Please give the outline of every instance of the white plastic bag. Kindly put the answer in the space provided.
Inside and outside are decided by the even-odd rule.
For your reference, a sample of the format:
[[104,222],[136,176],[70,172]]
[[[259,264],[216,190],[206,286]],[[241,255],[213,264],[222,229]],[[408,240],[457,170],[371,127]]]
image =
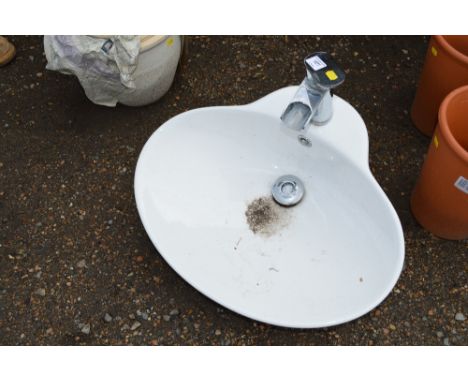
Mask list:
[[134,75],[138,61],[140,46],[139,36],[114,36],[104,37],[51,35],[44,37],[44,49],[48,63],[46,69],[58,71],[67,74],[72,74],[77,76],[88,98],[96,104],[108,106],[115,106],[118,100],[118,96],[123,93],[130,93],[135,90]]

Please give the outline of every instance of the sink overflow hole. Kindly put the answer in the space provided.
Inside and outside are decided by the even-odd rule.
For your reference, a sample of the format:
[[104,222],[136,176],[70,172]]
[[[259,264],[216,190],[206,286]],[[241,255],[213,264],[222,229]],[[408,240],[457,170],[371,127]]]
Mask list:
[[303,135],[298,135],[298,139],[301,144],[305,146],[310,147],[312,146],[312,144],[311,140]]

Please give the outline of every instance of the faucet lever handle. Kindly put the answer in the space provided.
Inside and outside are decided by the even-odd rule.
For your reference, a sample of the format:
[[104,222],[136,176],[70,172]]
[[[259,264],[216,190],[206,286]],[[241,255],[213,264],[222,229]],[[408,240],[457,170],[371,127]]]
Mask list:
[[305,58],[304,62],[307,70],[307,78],[312,81],[320,87],[326,90],[332,89],[342,84],[345,79],[345,73],[327,52],[315,52]]

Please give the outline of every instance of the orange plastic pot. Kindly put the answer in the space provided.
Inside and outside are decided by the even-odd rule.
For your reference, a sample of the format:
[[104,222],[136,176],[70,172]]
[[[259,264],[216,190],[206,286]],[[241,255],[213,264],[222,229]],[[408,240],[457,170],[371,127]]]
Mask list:
[[411,202],[411,208],[414,216],[423,227],[440,237],[448,239],[468,239],[468,86],[463,86],[450,93],[442,102],[439,112],[439,122],[436,128],[419,178],[412,195]]
[[468,84],[468,36],[433,36],[430,41],[425,62],[411,112],[411,116],[414,124],[421,132],[429,136],[433,134],[437,121],[437,114],[441,103],[447,94],[457,88]]

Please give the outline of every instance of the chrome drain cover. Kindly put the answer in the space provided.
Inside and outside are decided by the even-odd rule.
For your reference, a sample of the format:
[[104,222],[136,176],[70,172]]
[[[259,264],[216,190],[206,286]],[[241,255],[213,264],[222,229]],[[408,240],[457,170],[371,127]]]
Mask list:
[[275,201],[281,205],[286,206],[292,206],[300,202],[304,195],[305,190],[302,181],[297,177],[293,175],[284,175],[277,179],[272,188],[272,195]]

